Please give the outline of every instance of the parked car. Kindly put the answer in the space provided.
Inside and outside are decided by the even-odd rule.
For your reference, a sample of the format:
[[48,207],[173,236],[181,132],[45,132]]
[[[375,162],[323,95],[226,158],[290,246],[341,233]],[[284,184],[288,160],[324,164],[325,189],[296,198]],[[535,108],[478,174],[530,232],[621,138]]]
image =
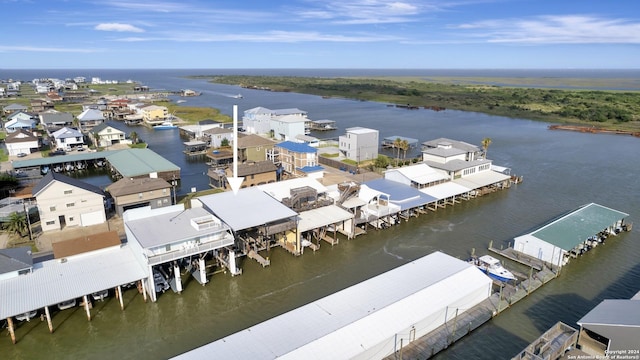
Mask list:
[[25,153],[19,153],[18,152],[17,157],[22,158],[20,157],[25,157],[28,155]]

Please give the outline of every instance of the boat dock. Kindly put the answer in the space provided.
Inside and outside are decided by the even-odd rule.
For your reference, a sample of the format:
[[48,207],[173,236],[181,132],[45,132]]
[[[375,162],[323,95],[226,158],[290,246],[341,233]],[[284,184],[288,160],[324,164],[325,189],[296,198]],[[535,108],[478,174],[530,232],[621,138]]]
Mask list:
[[566,350],[574,346],[577,342],[579,331],[561,322],[558,322],[516,356],[511,359],[514,360],[559,359],[566,351]]
[[537,271],[541,271],[545,265],[541,260],[535,258],[517,251],[511,247],[507,247],[506,249],[497,249],[493,247],[491,242],[488,248],[488,250],[516,262],[534,269]]

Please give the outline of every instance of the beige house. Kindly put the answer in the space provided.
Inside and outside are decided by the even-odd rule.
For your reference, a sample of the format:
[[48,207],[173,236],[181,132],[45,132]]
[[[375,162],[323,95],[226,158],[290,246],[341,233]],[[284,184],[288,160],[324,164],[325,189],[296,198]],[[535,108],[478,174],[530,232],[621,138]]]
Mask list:
[[[277,180],[277,167],[273,162],[266,160],[256,162],[249,162],[241,164],[238,164],[238,176],[244,178],[240,188],[250,187],[276,182]],[[212,168],[208,171],[208,176],[210,180],[209,187],[216,188],[221,188],[229,191],[231,188],[228,183],[227,178],[233,177],[233,170],[231,166],[223,170]]]
[[158,124],[163,122],[168,119],[169,114],[167,108],[163,106],[151,105],[145,106],[140,108],[140,109],[144,122],[148,124]]
[[[102,123],[102,124],[95,126],[90,133],[93,141],[98,147],[107,147],[114,144],[123,143],[127,142],[126,138],[126,134],[124,132],[106,124],[107,123]],[[96,134],[98,138],[96,142]]]
[[129,209],[147,206],[153,209],[172,205],[172,192],[171,185],[166,180],[159,178],[123,178],[107,187],[106,191],[110,193],[114,200],[116,211],[119,216]]
[[41,221],[42,231],[59,230],[67,226],[79,226],[84,227],[99,224],[106,222],[106,214],[104,204],[104,194],[102,190],[95,186],[61,174],[51,171],[32,189],[32,194],[36,199]]
[[247,162],[252,161],[256,162],[265,160],[267,151],[272,151],[276,143],[276,142],[258,135],[252,134],[244,135],[246,134],[239,134],[238,139],[238,161],[243,162]]

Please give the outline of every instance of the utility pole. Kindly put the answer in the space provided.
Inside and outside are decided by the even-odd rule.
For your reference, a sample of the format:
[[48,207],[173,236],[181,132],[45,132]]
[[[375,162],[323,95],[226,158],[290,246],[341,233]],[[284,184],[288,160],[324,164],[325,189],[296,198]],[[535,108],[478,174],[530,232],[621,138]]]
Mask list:
[[23,206],[27,222],[29,234],[30,241],[33,241],[33,236],[30,222],[30,218],[28,210],[26,204],[25,200],[23,198]]

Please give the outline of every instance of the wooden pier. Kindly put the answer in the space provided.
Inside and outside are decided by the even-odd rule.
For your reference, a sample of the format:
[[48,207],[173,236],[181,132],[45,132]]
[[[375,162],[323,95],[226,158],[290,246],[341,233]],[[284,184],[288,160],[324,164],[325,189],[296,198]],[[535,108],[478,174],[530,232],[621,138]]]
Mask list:
[[513,261],[524,265],[534,269],[540,271],[546,266],[543,261],[517,251],[511,247],[507,247],[506,249],[497,249],[492,246],[492,241],[488,249],[490,251],[500,255]]
[[270,265],[270,260],[268,259],[263,258],[260,254],[253,250],[250,250],[247,254],[248,257],[255,260],[259,263],[264,267],[266,267]]

